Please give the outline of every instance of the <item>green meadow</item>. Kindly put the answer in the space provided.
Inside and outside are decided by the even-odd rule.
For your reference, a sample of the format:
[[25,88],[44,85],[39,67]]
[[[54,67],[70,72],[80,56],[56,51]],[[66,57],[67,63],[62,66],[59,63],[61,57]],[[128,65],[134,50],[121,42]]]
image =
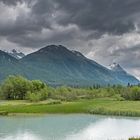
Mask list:
[[22,113],[34,113],[38,114],[51,113],[62,113],[66,114],[71,113],[85,113],[106,115],[129,116],[140,116],[140,85],[130,86],[132,85],[126,86],[115,85],[103,87],[99,85],[94,85],[91,87],[69,87],[65,86],[59,87],[51,87],[44,83],[38,80],[34,80],[30,81],[23,77],[19,76],[9,76],[0,86],[0,115],[4,115]]
[[61,101],[63,102],[49,101],[35,103],[31,103],[26,101],[7,101],[3,102],[0,106],[0,112],[7,112],[11,114],[23,113],[36,113],[40,114],[49,113],[53,114],[60,113],[66,114],[71,113],[87,113],[94,114],[109,115],[128,116],[136,116],[140,117],[140,101],[117,101],[113,99],[108,98],[104,99],[100,98],[102,99],[93,99],[89,100],[89,99],[73,101],[71,102]]

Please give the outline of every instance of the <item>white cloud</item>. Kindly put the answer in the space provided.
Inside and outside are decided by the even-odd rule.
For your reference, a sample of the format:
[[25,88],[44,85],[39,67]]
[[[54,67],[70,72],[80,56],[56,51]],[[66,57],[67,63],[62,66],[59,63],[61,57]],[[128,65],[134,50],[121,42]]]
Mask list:
[[92,49],[91,51],[87,53],[87,57],[88,57],[95,60],[101,64],[107,66],[112,63],[115,62],[119,63],[127,70],[132,74],[136,75],[135,76],[140,78],[140,39],[140,34],[136,31],[130,33],[126,33],[122,35],[112,35],[106,34],[102,36],[102,37],[98,39],[94,39],[90,41],[92,44]]

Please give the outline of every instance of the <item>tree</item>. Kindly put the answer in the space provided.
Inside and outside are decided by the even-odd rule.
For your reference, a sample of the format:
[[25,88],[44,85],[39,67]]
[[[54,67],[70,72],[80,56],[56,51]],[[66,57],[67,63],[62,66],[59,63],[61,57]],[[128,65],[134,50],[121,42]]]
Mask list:
[[18,99],[22,100],[26,98],[25,97],[28,91],[30,91],[32,88],[33,87],[31,82],[25,78],[21,76],[9,76],[3,83],[1,86],[1,93],[3,98],[6,99]]
[[38,91],[42,89],[46,86],[44,83],[39,80],[33,80],[32,82],[33,86],[33,90],[36,91]]

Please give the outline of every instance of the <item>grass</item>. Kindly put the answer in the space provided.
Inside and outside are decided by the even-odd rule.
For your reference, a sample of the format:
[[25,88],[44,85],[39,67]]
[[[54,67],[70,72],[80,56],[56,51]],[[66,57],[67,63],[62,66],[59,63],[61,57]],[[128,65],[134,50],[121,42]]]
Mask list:
[[140,138],[129,138],[129,140],[140,140]]
[[[56,103],[53,101],[47,101],[36,103],[32,103],[25,101],[7,101],[0,104],[0,112],[17,113],[41,113],[39,114],[48,113],[52,113],[50,114],[57,113],[61,113],[65,114],[72,113],[87,113],[105,115],[109,115],[128,116],[136,116],[140,117],[140,101],[116,101],[112,99],[107,98],[105,99],[100,99],[84,100],[80,100],[72,102],[61,102]],[[50,102],[54,102],[54,104],[52,103]]]

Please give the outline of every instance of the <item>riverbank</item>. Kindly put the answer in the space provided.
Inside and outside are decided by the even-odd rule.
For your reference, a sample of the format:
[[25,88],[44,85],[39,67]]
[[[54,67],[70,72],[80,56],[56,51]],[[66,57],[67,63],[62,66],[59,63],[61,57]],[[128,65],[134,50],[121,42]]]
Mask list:
[[79,100],[71,102],[64,102],[56,101],[52,103],[45,101],[36,103],[32,103],[25,101],[5,101],[0,104],[0,112],[5,112],[9,115],[14,114],[14,115],[19,114],[61,114],[83,113],[97,114],[104,115],[110,115],[123,116],[127,116],[140,117],[140,101],[117,101],[113,99],[107,98],[103,99],[99,99],[83,100]]
[[129,140],[140,140],[140,138],[129,138]]

